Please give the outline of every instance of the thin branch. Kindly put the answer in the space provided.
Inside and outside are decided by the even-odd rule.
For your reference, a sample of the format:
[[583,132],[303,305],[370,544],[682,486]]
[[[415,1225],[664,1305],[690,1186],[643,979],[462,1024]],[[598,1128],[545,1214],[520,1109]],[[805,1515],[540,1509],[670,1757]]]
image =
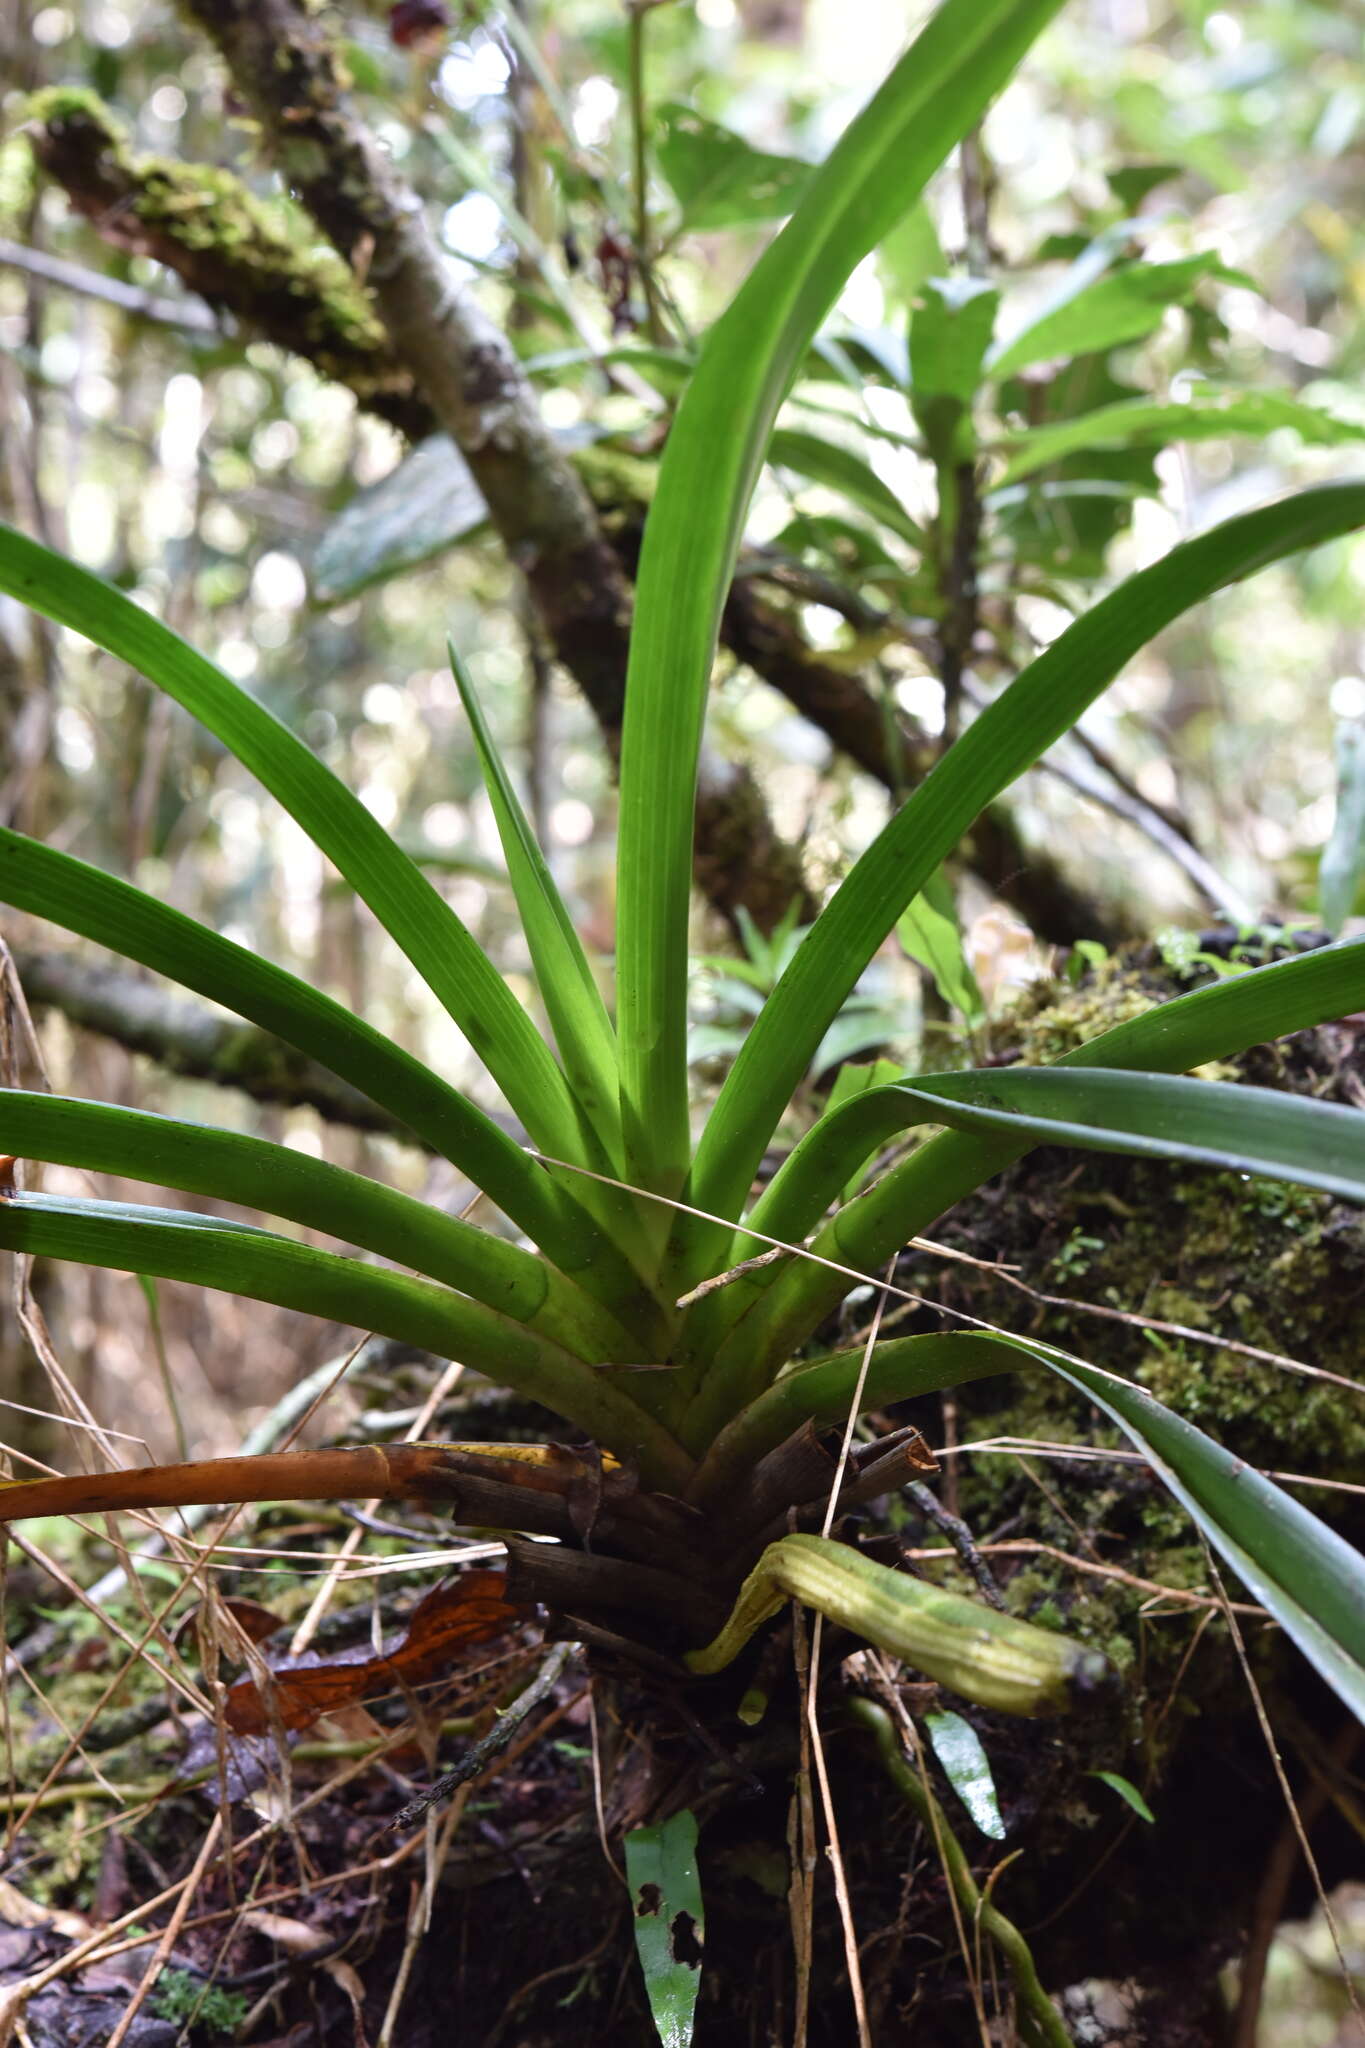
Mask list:
[[791,1255],[783,1246],[773,1246],[769,1250],[742,1261],[723,1272],[704,1280],[687,1293],[677,1298],[675,1305],[678,1309],[683,1309],[730,1284],[734,1281]]
[[1255,924],[1257,914],[1247,898],[1214,868],[1190,838],[1164,812],[1118,782],[1108,782],[1103,775],[1092,775],[1079,765],[1047,759],[1039,766],[1059,782],[1136,828],[1186,875],[1207,908],[1240,924]]
[[[762,558],[733,585],[723,617],[722,640],[735,656],[781,694],[844,753],[898,799],[918,784],[933,766],[938,751],[928,737],[914,729],[896,707],[879,700],[863,680],[819,656],[809,645],[792,613],[762,597],[756,584],[774,579],[774,566]],[[1073,882],[1046,850],[1025,846],[1009,809],[995,803],[973,824],[966,852],[967,864],[1044,939],[1061,945],[1096,935],[1116,940],[1130,934],[1126,922],[1112,906],[1101,907]],[[841,611],[863,630],[891,630],[922,653],[921,638],[911,622],[888,616],[846,594]],[[818,601],[833,604],[833,592],[821,589]]]
[[645,300],[648,339],[657,344],[664,338],[654,279],[648,200],[648,112],[645,81],[645,18],[654,0],[628,0],[629,100],[632,149],[632,194],[634,210],[635,259]]
[[523,1722],[549,1697],[578,1646],[574,1643],[562,1643],[549,1654],[533,1682],[503,1711],[487,1734],[469,1750],[459,1764],[398,1810],[388,1825],[393,1831],[417,1824],[436,1805],[481,1775],[487,1765],[506,1749]]
[[944,1533],[963,1564],[971,1574],[984,1598],[1002,1612],[1007,1605],[995,1577],[977,1545],[969,1527],[961,1518],[949,1512],[923,1481],[913,1481],[904,1490],[926,1518]]
[[184,1077],[235,1088],[263,1103],[312,1108],[328,1120],[419,1145],[416,1135],[349,1084],[269,1033],[224,1015],[209,1005],[171,992],[125,968],[100,964],[66,952],[34,951],[15,949],[15,962],[28,1000],[35,1009],[56,1009],[77,1027],[98,1033]]
[[205,336],[217,336],[221,329],[211,310],[203,304],[162,298],[146,290],[0,236],[0,266],[14,269],[80,295],[98,300],[142,320]]
[[[545,425],[529,380],[509,341],[460,282],[436,243],[421,203],[348,99],[328,26],[303,0],[186,0],[187,12],[218,47],[285,180],[368,289],[400,360],[466,460],[510,558],[523,572],[554,648],[593,708],[612,751],[619,745],[632,601],[629,581],[570,458]],[[763,929],[774,925],[794,895],[804,895],[798,854],[777,839],[753,777],[736,769],[717,778],[703,761],[697,815],[698,881],[727,916],[743,902]]]

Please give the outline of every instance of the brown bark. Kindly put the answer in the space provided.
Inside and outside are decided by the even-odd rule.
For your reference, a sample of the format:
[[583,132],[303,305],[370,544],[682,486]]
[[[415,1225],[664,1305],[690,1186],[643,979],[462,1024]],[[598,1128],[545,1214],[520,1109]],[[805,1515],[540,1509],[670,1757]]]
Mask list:
[[431,431],[433,415],[364,295],[339,257],[293,237],[287,215],[262,203],[229,172],[132,153],[116,123],[93,94],[60,90],[38,96],[28,132],[38,162],[111,246],[152,257],[177,274],[188,288],[246,330],[309,360],[323,375],[350,388],[362,405],[410,437]]
[[[929,773],[937,757],[933,741],[915,730],[892,708],[880,702],[860,679],[814,656],[790,612],[763,599],[752,582],[740,578],[730,590],[722,636],[731,650],[825,733],[837,747],[896,796],[904,795]],[[1072,882],[1048,853],[1025,846],[1009,808],[997,802],[976,819],[964,850],[970,867],[1043,938],[1055,944],[1071,944],[1084,937],[1112,940],[1129,935],[1111,907],[1101,908]]]
[[[526,580],[557,655],[583,690],[612,748],[619,742],[632,605],[631,586],[573,466],[544,425],[530,384],[509,342],[469,294],[454,282],[420,205],[346,100],[332,42],[320,20],[299,0],[186,0],[187,11],[221,51],[238,88],[266,134],[282,175],[337,248],[366,279],[395,347],[464,456],[488,504],[494,527]],[[800,881],[797,856],[779,844],[757,787],[746,770],[728,771],[718,783],[703,766],[698,804],[697,879],[726,915],[743,902],[763,929],[775,923]],[[724,844],[716,845],[716,826],[724,816]]]

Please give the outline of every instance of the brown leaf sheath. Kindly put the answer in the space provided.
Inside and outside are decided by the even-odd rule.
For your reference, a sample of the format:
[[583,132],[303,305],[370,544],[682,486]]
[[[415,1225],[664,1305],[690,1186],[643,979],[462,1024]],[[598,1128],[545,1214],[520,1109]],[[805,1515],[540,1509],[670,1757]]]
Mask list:
[[580,1462],[572,1454],[553,1446],[417,1443],[393,1447],[360,1446],[202,1460],[124,1471],[0,1483],[0,1523],[35,1517],[236,1502],[378,1498],[432,1500],[453,1504],[463,1490],[461,1480],[490,1483],[497,1487],[563,1495]]

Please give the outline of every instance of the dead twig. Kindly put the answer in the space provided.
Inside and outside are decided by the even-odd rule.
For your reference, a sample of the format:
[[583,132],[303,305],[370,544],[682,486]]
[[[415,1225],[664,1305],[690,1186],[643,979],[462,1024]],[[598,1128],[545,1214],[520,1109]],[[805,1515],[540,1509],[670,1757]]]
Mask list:
[[944,1533],[983,1595],[995,1607],[1003,1611],[1006,1603],[999,1586],[965,1522],[949,1512],[924,1482],[916,1481],[910,1483],[904,1490],[930,1521]]
[[553,1649],[531,1684],[501,1714],[492,1729],[470,1749],[461,1762],[401,1808],[388,1824],[391,1831],[417,1824],[430,1809],[481,1775],[487,1765],[509,1746],[519,1727],[550,1695],[578,1646],[567,1642]]
[[775,1244],[766,1251],[740,1262],[722,1273],[704,1280],[687,1293],[677,1299],[675,1306],[681,1310],[729,1285],[736,1280],[791,1255],[785,1246]]

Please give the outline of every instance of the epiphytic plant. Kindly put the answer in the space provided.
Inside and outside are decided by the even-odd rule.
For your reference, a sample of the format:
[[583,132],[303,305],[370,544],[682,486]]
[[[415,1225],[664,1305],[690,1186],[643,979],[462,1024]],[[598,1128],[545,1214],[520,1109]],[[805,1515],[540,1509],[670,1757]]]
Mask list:
[[[1235,1571],[1351,1707],[1365,1712],[1365,1601],[1359,1557],[1319,1520],[1134,1386],[1040,1343],[979,1332],[915,1336],[813,1358],[803,1353],[853,1275],[875,1275],[909,1238],[1035,1143],[1207,1162],[1365,1199],[1365,1119],[1355,1110],[1187,1077],[1191,1068],[1365,1005],[1365,944],[1339,944],[1204,987],[1108,1031],[1050,1068],[937,1074],[874,1088],[820,1118],[754,1201],[754,1173],[812,1054],[869,961],[984,807],[1049,748],[1157,631],[1228,584],[1365,523],[1365,484],[1311,489],[1217,526],[1173,550],[1079,617],[970,724],[835,890],[756,1018],[694,1146],[688,1103],[687,932],[694,779],[713,649],[750,495],[790,382],[845,278],[901,216],[1012,71],[1060,0],[948,0],[831,154],[703,347],[669,435],[640,563],[621,764],[616,1016],[610,1015],[456,658],[455,664],[555,1043],[546,1043],[442,896],[299,738],[127,596],[15,532],[0,540],[0,588],[128,661],[205,724],[288,810],[384,925],[477,1050],[531,1140],[523,1148],[446,1081],[316,989],[123,882],[8,830],[0,834],[0,900],[55,921],[224,1004],[343,1075],[477,1182],[522,1240],[487,1233],[370,1180],[259,1140],[109,1105],[12,1091],[0,1107],[0,1145],[22,1158],[64,1162],[267,1209],[393,1262],[383,1266],[187,1212],[27,1193],[0,1202],[0,1246],[219,1287],[415,1342],[545,1403],[601,1451],[590,1549],[581,1542],[581,1459],[555,1449],[538,1466],[472,1447],[371,1454],[363,1479],[328,1468],[343,1491],[442,1494],[469,1518],[560,1539],[513,1550],[520,1595],[596,1614],[709,1672],[726,1662],[786,1594],[806,1600],[967,1696],[1025,1713],[1057,1709],[1102,1672],[1102,1660],[1055,1635],[919,1584],[820,1534],[832,1466],[813,1433],[856,1412],[995,1372],[1053,1371],[1124,1429]],[[0,1515],[165,1501],[280,1497],[290,1472],[270,1459],[10,1488]],[[902,1445],[849,1460],[840,1502],[862,1500],[906,1476]],[[848,1201],[839,1197],[890,1136],[922,1124],[941,1131]],[[755,1252],[774,1245],[803,1249],[712,1285]]]

